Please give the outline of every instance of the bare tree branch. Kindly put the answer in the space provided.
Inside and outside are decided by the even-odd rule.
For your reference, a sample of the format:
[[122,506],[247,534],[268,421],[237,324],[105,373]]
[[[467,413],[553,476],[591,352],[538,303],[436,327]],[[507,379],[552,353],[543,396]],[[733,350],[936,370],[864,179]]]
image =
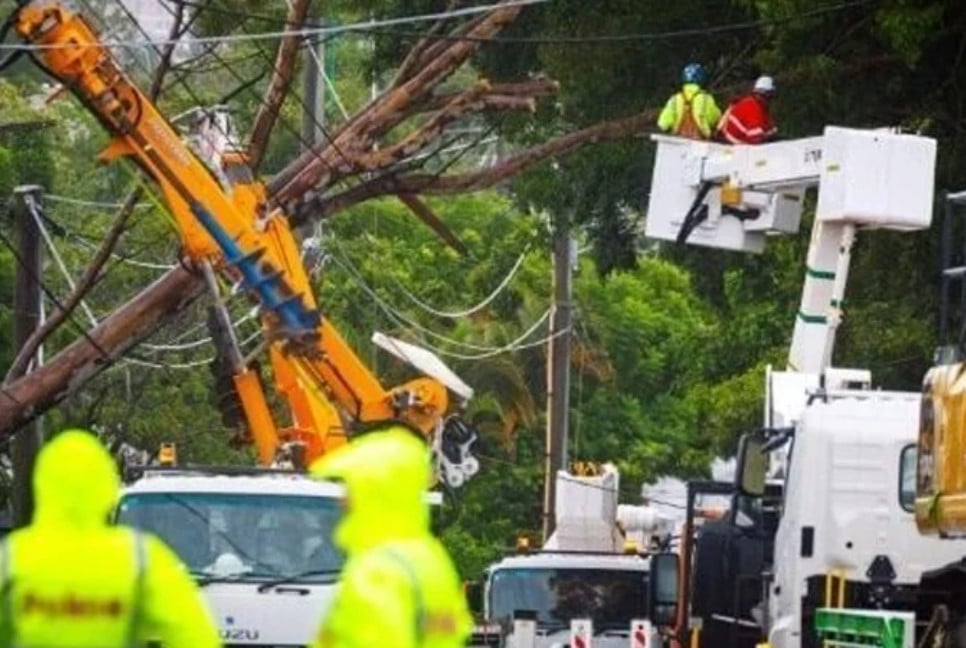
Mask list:
[[128,195],[106,236],[72,292],[61,304],[63,308],[56,308],[42,324],[34,330],[21,348],[4,378],[4,385],[24,375],[38,349],[48,336],[64,323],[99,279],[104,266],[110,257],[118,241],[125,230],[128,221],[143,192],[138,187]]
[[416,153],[437,138],[447,126],[469,112],[478,112],[482,107],[480,99],[489,89],[489,83],[482,79],[471,88],[453,96],[449,103],[445,105],[416,130],[394,145],[375,151],[359,160],[359,165],[364,169],[369,171],[389,166]]
[[[440,19],[434,23],[426,33],[426,35],[415,44],[410,50],[399,67],[390,87],[397,87],[407,80],[417,68],[419,63],[422,59],[424,53],[429,46],[435,42],[433,37],[441,32],[446,24],[446,19]],[[460,0],[452,0],[448,3],[447,11],[451,11],[460,4]]]
[[[271,79],[264,100],[260,106],[249,140],[248,148],[249,164],[254,170],[259,167],[267,147],[271,133],[278,117],[279,112],[288,92],[294,74],[300,37],[295,33],[282,37],[279,45]],[[295,0],[290,7],[286,23],[286,31],[296,31],[302,27],[307,17],[310,0]]]
[[333,177],[333,169],[349,167],[348,159],[369,149],[376,138],[384,134],[403,121],[420,102],[424,101],[436,86],[451,75],[480,45],[479,39],[485,39],[497,33],[515,19],[521,9],[519,5],[496,8],[487,14],[470,33],[475,39],[451,42],[442,54],[431,61],[410,79],[398,87],[390,90],[373,101],[354,118],[343,125],[330,141],[302,154],[272,179],[268,187],[268,193],[277,205],[291,205],[319,187],[327,185]]
[[[549,79],[538,80],[516,83],[502,83],[490,84],[488,91],[482,97],[485,109],[490,107],[489,101],[494,98],[504,99],[512,97],[522,99],[534,99],[554,95],[559,89],[559,83]],[[434,95],[420,107],[421,111],[428,112],[439,110],[449,103],[464,91]]]
[[432,210],[428,205],[417,196],[412,194],[400,194],[398,197],[403,204],[412,211],[412,213],[437,234],[440,238],[461,255],[466,255],[468,251],[464,244]]
[[402,176],[386,174],[330,197],[317,198],[303,206],[291,220],[299,224],[310,220],[327,217],[361,202],[381,196],[405,194],[448,194],[479,191],[493,186],[531,167],[552,157],[562,157],[585,145],[620,139],[650,130],[657,115],[657,109],[651,109],[627,118],[605,122],[555,138],[537,146],[522,151],[492,167],[476,172],[446,176],[430,174],[415,174]]

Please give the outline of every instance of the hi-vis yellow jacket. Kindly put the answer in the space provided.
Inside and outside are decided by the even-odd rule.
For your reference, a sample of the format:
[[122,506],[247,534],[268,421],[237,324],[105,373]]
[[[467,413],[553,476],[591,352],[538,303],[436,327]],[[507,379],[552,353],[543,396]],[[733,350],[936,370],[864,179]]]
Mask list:
[[346,515],[336,530],[335,540],[348,556],[336,597],[312,648],[456,648],[464,646],[473,625],[458,575],[447,552],[429,530],[429,509],[425,497],[431,479],[430,456],[425,443],[403,427],[392,426],[383,431],[372,431],[323,457],[311,467],[316,477],[343,480],[346,488]]
[[[699,135],[704,139],[710,139],[722,115],[721,111],[711,94],[701,88],[696,84],[691,83],[683,86],[681,90],[670,97],[659,116],[657,124],[661,130],[673,134],[691,137]],[[694,124],[700,133],[681,133],[684,124]],[[690,119],[684,119],[688,113],[685,107],[690,104]]]
[[39,454],[34,475],[35,516],[30,526],[13,532],[2,544],[0,571],[3,587],[0,602],[0,648],[123,648],[142,644],[149,639],[160,641],[166,648],[215,648],[220,645],[219,636],[196,585],[173,552],[158,539],[126,528],[108,526],[108,517],[119,496],[120,481],[115,464],[98,440],[86,432],[74,430],[62,433],[47,444]]

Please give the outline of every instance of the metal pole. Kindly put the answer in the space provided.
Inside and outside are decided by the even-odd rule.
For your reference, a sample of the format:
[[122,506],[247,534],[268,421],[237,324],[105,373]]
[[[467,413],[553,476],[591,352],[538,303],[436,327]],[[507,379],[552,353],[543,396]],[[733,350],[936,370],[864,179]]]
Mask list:
[[944,217],[942,227],[940,263],[940,303],[939,326],[939,346],[943,347],[949,344],[949,314],[948,309],[950,297],[949,292],[950,279],[946,272],[953,265],[951,260],[952,254],[952,222],[953,202],[946,196],[945,203]]
[[[311,36],[307,42],[306,47],[305,67],[303,78],[303,92],[304,102],[301,133],[303,151],[318,142],[321,137],[325,122],[325,84],[322,79],[325,57],[325,41],[323,36]],[[307,21],[312,24],[319,24],[319,19],[317,3],[311,4]]]
[[571,279],[573,263],[573,247],[570,232],[569,215],[558,215],[555,219],[553,243],[554,301],[552,306],[547,375],[547,419],[545,465],[545,495],[543,515],[543,530],[545,543],[555,529],[555,516],[556,478],[557,472],[566,466],[567,456],[570,367],[570,332],[572,320],[572,290]]
[[[35,186],[22,186],[15,189],[14,225],[19,256],[23,263],[17,266],[14,296],[14,335],[16,348],[21,348],[34,330],[41,323],[42,295],[39,279],[42,275],[42,253],[40,232],[32,212],[32,206],[39,206],[40,188]],[[29,524],[33,510],[32,475],[35,459],[43,441],[42,421],[39,417],[15,433],[11,443],[11,459],[13,467],[12,497],[14,524],[19,527]],[[36,369],[40,362],[40,351],[27,370]]]

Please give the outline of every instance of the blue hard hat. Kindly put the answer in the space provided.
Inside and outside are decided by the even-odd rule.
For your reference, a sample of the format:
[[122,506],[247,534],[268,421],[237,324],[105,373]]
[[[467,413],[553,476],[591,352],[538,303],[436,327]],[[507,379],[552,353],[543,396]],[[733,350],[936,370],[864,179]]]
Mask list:
[[684,67],[682,73],[682,79],[684,83],[688,83],[703,84],[706,78],[706,73],[704,67],[699,63],[690,63]]

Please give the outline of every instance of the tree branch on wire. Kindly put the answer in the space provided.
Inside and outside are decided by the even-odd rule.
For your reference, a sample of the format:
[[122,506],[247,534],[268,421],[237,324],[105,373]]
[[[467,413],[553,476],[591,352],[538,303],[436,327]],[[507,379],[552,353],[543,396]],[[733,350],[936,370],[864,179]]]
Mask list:
[[[302,38],[295,33],[282,37],[277,53],[270,82],[254,122],[248,145],[249,164],[253,170],[258,168],[264,156],[273,129],[277,121],[279,113],[289,91],[296,67],[298,47]],[[294,32],[302,28],[307,18],[310,0],[296,0],[291,4],[286,23],[286,31]]]

